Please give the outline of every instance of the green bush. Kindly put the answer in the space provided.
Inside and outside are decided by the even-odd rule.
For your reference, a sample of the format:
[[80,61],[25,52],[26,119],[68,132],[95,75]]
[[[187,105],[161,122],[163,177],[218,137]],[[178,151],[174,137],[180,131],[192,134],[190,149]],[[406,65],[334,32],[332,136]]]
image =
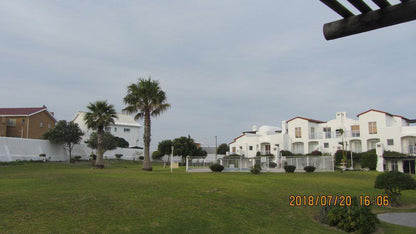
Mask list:
[[380,189],[384,189],[386,195],[388,195],[391,206],[399,206],[400,202],[401,190],[416,189],[416,182],[410,175],[406,174],[396,171],[389,171],[378,175],[375,181],[375,186],[373,187]]
[[304,169],[306,172],[311,173],[315,171],[316,167],[312,166],[305,166]]
[[281,156],[293,156],[293,153],[291,151],[285,150],[281,150],[280,153],[281,151]]
[[393,151],[384,151],[383,156],[384,157],[404,157],[408,155],[399,152]]
[[363,168],[368,168],[371,170],[375,170],[377,165],[377,155],[375,150],[371,150],[366,152],[365,152],[361,154],[361,161],[360,161],[362,169]]
[[214,164],[210,166],[211,171],[216,172],[220,172],[224,170],[224,166],[223,166],[219,164]]
[[[362,153],[356,153],[349,151],[345,151],[344,149],[344,154],[346,157],[347,161],[347,166],[350,166],[351,164],[351,154],[352,154],[354,162],[360,161],[361,156],[362,158]],[[335,165],[338,166],[339,166],[342,161],[343,157],[343,151],[341,150],[337,150],[335,154]]]
[[80,159],[83,157],[79,156],[74,156],[73,159],[74,157],[74,161],[78,162],[82,160]]
[[115,157],[118,159],[122,159],[120,158],[124,155],[122,154],[115,154]]
[[277,166],[278,165],[274,162],[269,162],[269,167],[272,168],[276,168]]
[[351,206],[327,206],[321,207],[320,211],[319,220],[323,223],[334,226],[347,232],[367,233],[371,233],[375,231],[376,224],[380,222],[379,221],[376,215],[372,213],[369,206],[361,206],[359,205],[357,197],[353,197],[351,202]]
[[285,172],[289,173],[293,173],[295,171],[296,167],[297,166],[291,165],[285,165],[284,168]]
[[259,174],[260,173],[262,169],[260,165],[259,164],[255,164],[251,169],[251,171],[250,169],[251,173],[255,174]]
[[144,156],[139,156],[138,159],[140,160],[144,160]]
[[153,152],[152,155],[152,159],[159,159],[163,157],[164,155],[159,151],[157,150]]

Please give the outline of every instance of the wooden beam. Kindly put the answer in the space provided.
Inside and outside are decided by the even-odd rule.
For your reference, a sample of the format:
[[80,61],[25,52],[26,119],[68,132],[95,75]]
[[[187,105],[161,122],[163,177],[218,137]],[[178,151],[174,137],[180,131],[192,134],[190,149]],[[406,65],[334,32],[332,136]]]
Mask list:
[[324,35],[327,40],[330,40],[352,35],[381,28],[414,20],[416,20],[416,0],[408,0],[407,2],[401,3],[385,8],[355,16],[329,23],[325,24],[323,28]]
[[371,0],[381,8],[385,8],[389,6],[391,6],[391,4],[386,0]]
[[348,2],[349,2],[362,13],[364,13],[372,11],[372,10],[366,3],[361,0],[348,0]]
[[355,15],[351,12],[336,0],[319,0],[322,2],[330,8],[340,15],[344,18],[350,17]]

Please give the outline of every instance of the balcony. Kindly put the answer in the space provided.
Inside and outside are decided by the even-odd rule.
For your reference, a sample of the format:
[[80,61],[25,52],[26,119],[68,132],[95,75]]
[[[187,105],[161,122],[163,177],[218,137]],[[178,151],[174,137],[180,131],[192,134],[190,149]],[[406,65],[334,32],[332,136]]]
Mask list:
[[[309,139],[326,139],[339,138],[343,137],[339,133],[335,131],[330,131],[332,132],[322,132],[310,133],[309,135]],[[360,137],[360,132],[346,131],[344,133],[344,138],[356,138]]]

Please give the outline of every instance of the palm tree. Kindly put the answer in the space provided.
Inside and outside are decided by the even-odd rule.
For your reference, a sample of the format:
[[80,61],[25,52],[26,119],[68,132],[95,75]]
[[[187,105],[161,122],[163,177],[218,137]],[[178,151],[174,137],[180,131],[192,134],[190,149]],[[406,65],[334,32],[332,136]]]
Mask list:
[[159,87],[159,81],[153,80],[149,77],[148,79],[140,78],[137,83],[133,83],[127,87],[127,95],[123,98],[124,102],[127,106],[122,110],[129,114],[135,114],[135,120],[144,118],[144,135],[143,139],[144,143],[144,158],[142,170],[152,171],[150,163],[150,154],[151,128],[151,117],[159,116],[162,112],[166,111],[170,106],[167,102],[167,98],[164,91]]
[[109,125],[114,123],[114,118],[117,118],[115,109],[113,105],[107,103],[107,101],[97,101],[94,103],[90,103],[87,107],[90,111],[84,116],[84,120],[88,128],[90,128],[97,131],[97,159],[95,165],[98,168],[104,168],[103,152],[102,147],[102,137],[104,134],[104,128]]

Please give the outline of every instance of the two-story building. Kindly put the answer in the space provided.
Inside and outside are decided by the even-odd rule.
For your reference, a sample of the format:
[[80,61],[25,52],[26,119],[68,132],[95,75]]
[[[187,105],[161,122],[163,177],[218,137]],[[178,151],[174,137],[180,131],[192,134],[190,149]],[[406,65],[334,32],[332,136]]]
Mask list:
[[[416,156],[416,126],[412,126],[416,121],[400,116],[377,110],[372,109],[365,112],[358,114],[356,119],[348,118],[346,112],[337,112],[335,119],[328,121],[323,121],[302,117],[296,117],[284,122],[283,120],[281,128],[264,126],[260,128],[245,132],[229,144],[231,153],[243,154],[248,157],[254,157],[257,152],[276,155],[281,150],[288,150],[295,154],[308,154],[316,150],[320,151],[325,154],[333,154],[343,147],[347,150],[359,153],[380,147],[378,152],[391,151],[399,152],[411,156]],[[390,163],[390,159],[385,159],[384,165],[385,169],[391,168],[394,162]],[[409,164],[414,166],[414,158],[413,158]]]
[[0,108],[0,137],[14,137],[18,138],[39,139],[43,139],[43,134],[55,126],[56,120],[53,112],[49,112],[46,106],[41,107],[19,108]]
[[[113,119],[115,123],[106,127],[104,131],[109,132],[113,135],[125,139],[129,143],[129,147],[138,147],[140,143],[139,138],[140,140],[140,132],[141,124],[137,123],[134,118],[129,115],[118,113],[120,114],[116,114],[117,118]],[[81,129],[84,133],[82,140],[82,143],[86,141],[90,138],[90,134],[94,131],[88,128],[85,123],[84,119],[86,112],[79,111],[73,119],[73,122],[78,124]]]

